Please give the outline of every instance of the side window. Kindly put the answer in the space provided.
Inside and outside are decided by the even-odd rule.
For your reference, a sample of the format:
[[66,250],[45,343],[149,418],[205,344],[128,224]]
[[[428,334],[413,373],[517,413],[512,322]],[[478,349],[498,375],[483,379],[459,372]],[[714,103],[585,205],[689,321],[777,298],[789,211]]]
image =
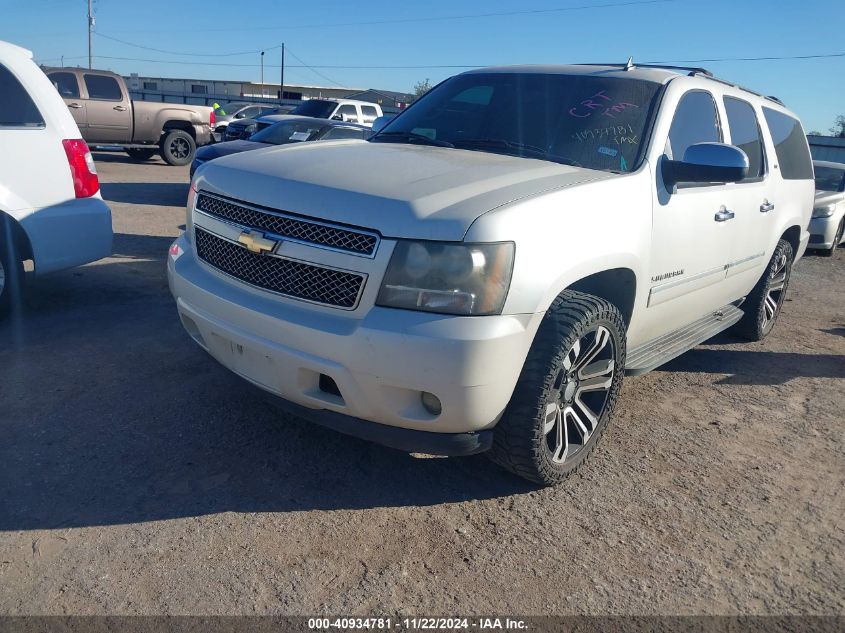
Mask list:
[[327,132],[323,137],[323,140],[334,139],[334,140],[341,139],[361,139],[365,138],[365,133],[369,131],[357,128],[335,127]]
[[760,133],[760,129],[754,109],[748,102],[735,98],[725,97],[724,102],[732,144],[743,150],[749,158],[749,166],[748,179],[761,178],[764,174],[764,149]]
[[89,99],[95,99],[119,101],[123,98],[119,84],[115,78],[107,76],[85,74],[84,79]]
[[255,116],[259,115],[260,111],[259,107],[249,107],[240,112],[238,118],[245,118],[250,119],[255,117]]
[[365,123],[372,123],[378,116],[378,112],[374,106],[367,106],[365,105],[361,107],[363,118]]
[[792,117],[764,106],[763,110],[765,119],[773,140],[781,174],[784,179],[793,180],[813,179],[813,168],[807,143],[800,122]]
[[358,114],[355,106],[351,104],[344,104],[338,109],[337,114],[343,115],[345,120],[349,120],[353,122],[359,122],[358,118]]
[[694,144],[704,142],[721,142],[721,137],[714,100],[710,93],[697,90],[686,93],[679,102],[670,129],[667,150],[669,157],[674,160],[682,160],[687,148]]
[[55,72],[48,75],[49,78],[62,98],[78,99],[80,95],[78,83],[75,74],[67,72]]
[[46,126],[43,117],[30,96],[15,76],[4,66],[0,64],[0,108],[0,128],[7,127],[19,127],[40,128]]

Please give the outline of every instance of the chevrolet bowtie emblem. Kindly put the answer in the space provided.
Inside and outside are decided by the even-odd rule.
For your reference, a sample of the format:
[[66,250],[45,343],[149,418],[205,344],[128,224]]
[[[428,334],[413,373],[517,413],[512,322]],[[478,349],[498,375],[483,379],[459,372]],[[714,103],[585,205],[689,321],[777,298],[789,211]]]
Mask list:
[[238,242],[246,246],[250,252],[261,254],[261,253],[270,252],[276,247],[277,241],[265,238],[263,234],[258,232],[243,231],[238,238]]

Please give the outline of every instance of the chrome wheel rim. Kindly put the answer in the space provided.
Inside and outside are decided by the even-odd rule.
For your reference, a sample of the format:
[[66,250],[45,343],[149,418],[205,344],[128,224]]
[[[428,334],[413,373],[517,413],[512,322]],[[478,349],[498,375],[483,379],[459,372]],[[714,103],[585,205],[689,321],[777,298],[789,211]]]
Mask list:
[[773,323],[778,313],[782,301],[787,279],[787,258],[786,254],[781,254],[776,261],[770,277],[767,294],[764,300],[762,326],[764,330],[769,328]]
[[554,462],[560,464],[575,457],[586,445],[597,429],[607,403],[616,370],[615,360],[616,346],[610,331],[605,326],[597,326],[581,336],[568,351],[554,381],[545,412],[543,432],[545,446]]
[[182,159],[186,158],[189,154],[189,147],[187,143],[183,138],[177,138],[172,140],[170,145],[171,153],[175,158]]

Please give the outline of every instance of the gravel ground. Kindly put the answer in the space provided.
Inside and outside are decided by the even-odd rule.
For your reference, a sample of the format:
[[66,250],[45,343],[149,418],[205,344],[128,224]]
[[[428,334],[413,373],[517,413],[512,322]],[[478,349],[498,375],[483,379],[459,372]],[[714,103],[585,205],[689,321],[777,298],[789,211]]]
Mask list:
[[614,421],[586,469],[556,489],[536,489],[499,470],[483,457],[440,459],[411,456],[348,438],[279,414],[193,344],[178,323],[164,274],[166,249],[184,222],[187,171],[154,162],[138,166],[119,154],[97,154],[104,195],[114,209],[115,255],[101,262],[44,279],[29,292],[24,321],[0,323],[0,614],[445,614],[462,613],[579,614],[842,614],[845,610],[845,462],[843,424],[845,398],[845,251],[832,260],[809,255],[796,266],[787,302],[772,337],[750,345],[723,335],[646,376],[626,381]]

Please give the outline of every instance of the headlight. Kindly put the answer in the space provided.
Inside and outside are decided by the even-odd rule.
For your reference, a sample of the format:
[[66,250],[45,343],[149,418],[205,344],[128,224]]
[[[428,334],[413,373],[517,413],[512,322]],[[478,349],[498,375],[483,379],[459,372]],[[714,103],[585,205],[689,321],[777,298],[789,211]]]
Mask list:
[[813,208],[812,218],[825,218],[830,217],[833,215],[835,208],[835,204],[832,204],[820,207]]
[[488,315],[501,313],[508,290],[513,267],[514,247],[513,242],[478,244],[448,243],[420,241],[399,241],[394,250],[378,295],[376,303],[381,306],[459,315]]

